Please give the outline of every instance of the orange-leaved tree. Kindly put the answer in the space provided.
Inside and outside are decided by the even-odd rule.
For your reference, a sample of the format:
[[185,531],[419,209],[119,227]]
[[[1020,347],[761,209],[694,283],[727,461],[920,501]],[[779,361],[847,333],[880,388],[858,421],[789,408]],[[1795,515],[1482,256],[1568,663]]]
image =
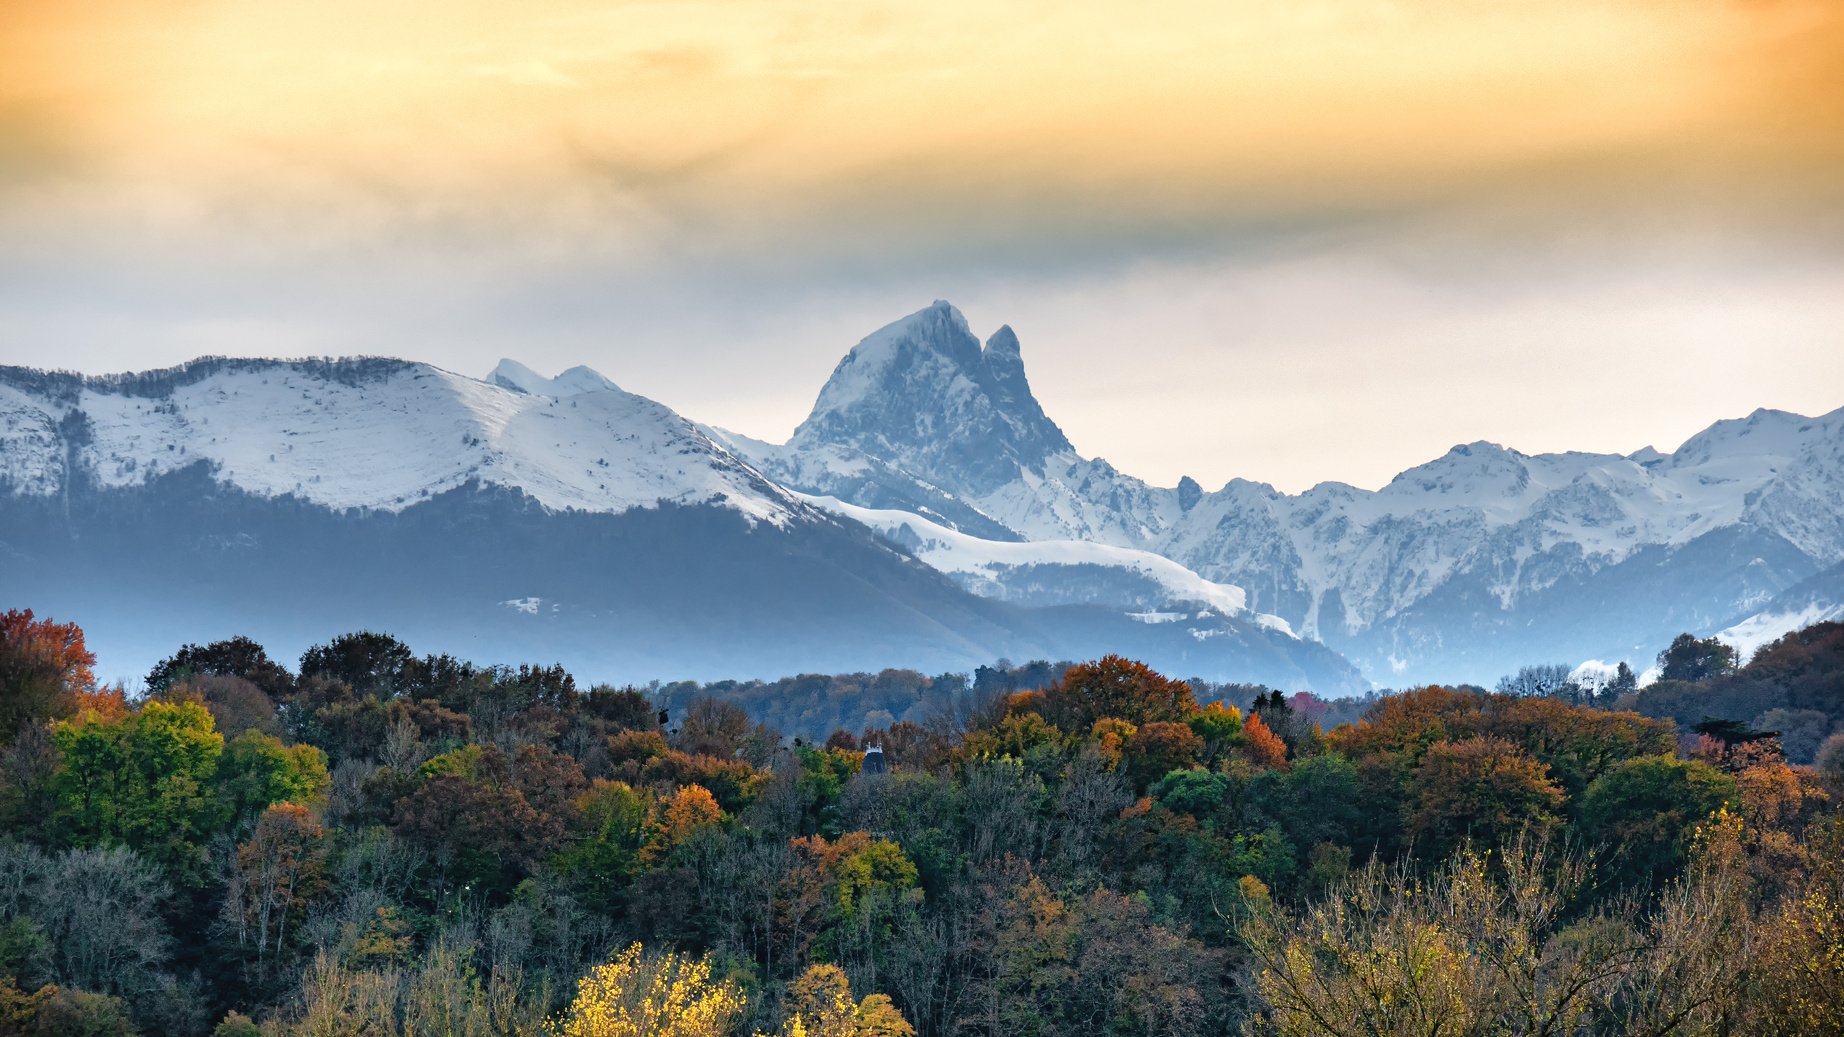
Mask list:
[[1136,790],[1142,790],[1171,771],[1188,769],[1196,764],[1203,745],[1202,739],[1186,724],[1173,722],[1154,721],[1138,726],[1128,744],[1126,755],[1128,776]]
[[226,897],[226,915],[233,924],[240,944],[255,944],[259,960],[281,955],[303,920],[310,905],[328,890],[326,832],[313,813],[299,803],[284,802],[268,807],[257,822],[251,838],[238,847]]
[[697,833],[722,821],[724,813],[708,789],[701,785],[693,784],[682,787],[667,801],[651,828],[650,839],[640,852],[641,863],[651,866],[664,860],[675,848],[686,843]]
[[1411,834],[1424,841],[1424,850],[1444,856],[1469,839],[1491,849],[1529,828],[1546,829],[1555,824],[1565,796],[1544,765],[1528,756],[1514,743],[1496,737],[1476,737],[1457,742],[1438,742],[1428,750],[1415,777]]
[[1282,769],[1286,767],[1286,743],[1270,729],[1257,713],[1252,713],[1244,720],[1240,734],[1242,751],[1255,766],[1268,769]]
[[94,668],[95,656],[87,649],[82,630],[74,623],[57,624],[48,619],[38,620],[30,609],[0,612],[0,743],[9,742],[26,724],[69,716],[77,710],[79,696],[95,688]]
[[1044,716],[1063,731],[1087,731],[1100,719],[1111,716],[1137,725],[1155,721],[1184,722],[1199,709],[1188,684],[1164,677],[1145,664],[1111,654],[1093,662],[1072,666],[1060,679],[1044,690],[1041,710]]

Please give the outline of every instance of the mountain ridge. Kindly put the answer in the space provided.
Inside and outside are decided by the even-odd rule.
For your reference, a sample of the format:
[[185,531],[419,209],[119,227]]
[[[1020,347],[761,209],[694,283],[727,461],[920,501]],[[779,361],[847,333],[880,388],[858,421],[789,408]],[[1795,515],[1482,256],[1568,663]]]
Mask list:
[[[520,489],[550,508],[618,512],[664,500],[686,503],[719,498],[758,520],[778,522],[802,505],[670,409],[606,383],[600,390],[557,397],[467,378],[428,364],[367,358],[344,360],[270,361],[210,358],[139,376],[63,376],[12,369],[0,381],[0,482],[28,492],[54,492],[79,466],[105,487],[129,486],[203,458],[228,482],[269,497],[291,494],[327,507],[393,510],[474,479]],[[62,422],[82,421],[76,455],[58,447]],[[214,416],[226,427],[222,436],[211,430]]]

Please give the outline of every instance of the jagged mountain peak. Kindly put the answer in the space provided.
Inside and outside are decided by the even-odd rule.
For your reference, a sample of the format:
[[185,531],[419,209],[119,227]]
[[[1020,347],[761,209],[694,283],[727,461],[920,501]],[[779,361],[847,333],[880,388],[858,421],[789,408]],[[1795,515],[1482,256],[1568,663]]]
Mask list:
[[1017,335],[1009,324],[1000,326],[988,339],[985,346],[986,356],[989,363],[998,360],[1015,361],[1021,364],[1021,348]]
[[1201,485],[1189,475],[1185,475],[1179,480],[1176,490],[1179,506],[1182,512],[1189,512],[1202,498],[1204,494]]
[[[1041,426],[1055,427],[1044,413],[1031,391],[1024,366],[1018,337],[1009,325],[1003,325],[987,339],[981,359],[983,366],[1004,405],[1032,423]],[[1068,449],[1065,440],[1062,448]]]
[[865,337],[843,357],[824,386],[803,430],[827,417],[877,403],[875,396],[903,378],[930,375],[939,378],[973,374],[981,365],[981,348],[960,311],[942,299],[891,323]]
[[1016,477],[1020,469],[1039,470],[1051,455],[1073,450],[1061,430],[1047,417],[1029,389],[1016,333],[1008,326],[998,329],[984,346],[973,335],[963,314],[948,302],[940,300],[866,336],[840,361],[790,445],[797,447],[845,447],[898,463],[913,474],[965,486],[995,486]]

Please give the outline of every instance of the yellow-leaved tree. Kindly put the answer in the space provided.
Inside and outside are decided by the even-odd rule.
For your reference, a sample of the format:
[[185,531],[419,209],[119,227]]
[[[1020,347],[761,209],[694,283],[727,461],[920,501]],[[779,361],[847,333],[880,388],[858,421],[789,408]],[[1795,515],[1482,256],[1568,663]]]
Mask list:
[[789,988],[792,1012],[774,1037],[914,1037],[915,1030],[885,994],[872,994],[859,1003],[854,1001],[846,973],[836,965],[818,964],[808,968]]
[[608,963],[598,966],[579,981],[576,995],[565,1012],[545,1024],[545,1037],[725,1037],[745,1008],[745,997],[733,981],[714,979],[709,955],[694,958],[673,952],[653,953],[636,942]]

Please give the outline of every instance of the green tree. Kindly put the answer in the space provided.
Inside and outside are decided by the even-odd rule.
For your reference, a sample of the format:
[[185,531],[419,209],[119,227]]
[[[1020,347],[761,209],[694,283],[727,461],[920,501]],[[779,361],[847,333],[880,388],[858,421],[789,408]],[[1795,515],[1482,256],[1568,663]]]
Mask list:
[[230,820],[234,825],[253,820],[271,805],[288,802],[311,806],[323,799],[331,785],[325,754],[315,746],[304,744],[286,746],[278,739],[252,730],[242,733],[227,743],[218,765],[218,785]]
[[53,829],[70,842],[82,846],[124,844],[163,866],[180,882],[192,885],[203,878],[203,845],[227,817],[222,798],[217,794],[216,779],[225,744],[205,707],[193,702],[171,703],[155,700],[119,718],[107,719],[91,710],[57,725],[53,736],[62,761],[51,782],[55,799]]
[[1603,689],[1603,695],[1610,705],[1616,703],[1623,697],[1636,691],[1638,686],[1637,678],[1629,664],[1624,660],[1618,663],[1615,673]]
[[616,730],[656,730],[659,725],[657,705],[648,695],[631,686],[618,689],[608,685],[594,685],[582,701],[583,712],[600,720]]
[[283,667],[269,658],[262,645],[246,637],[239,636],[205,645],[187,644],[180,651],[156,664],[145,679],[149,691],[158,695],[190,676],[218,676],[235,677],[250,681],[273,699],[286,699],[293,690],[293,676]]
[[1704,681],[1734,673],[1737,666],[1737,654],[1734,648],[1714,637],[1699,640],[1688,632],[1677,636],[1673,641],[1656,659],[1660,669],[1660,679],[1693,682]]
[[1735,779],[1708,764],[1658,754],[1624,761],[1593,781],[1586,790],[1580,811],[1582,824],[1590,840],[1609,849],[1611,858],[1607,866],[1621,881],[1655,889],[1682,869],[1688,855],[1689,839],[1696,826],[1725,805],[1741,802]]
[[1301,848],[1324,842],[1352,845],[1360,820],[1361,790],[1356,768],[1347,758],[1335,753],[1325,753],[1298,760],[1289,771],[1266,771],[1251,778],[1248,798],[1261,816],[1273,819]]
[[343,682],[359,696],[372,695],[387,699],[415,684],[420,672],[418,661],[409,646],[389,635],[367,631],[338,636],[328,643],[311,647],[304,653],[300,663],[300,676],[304,679],[315,676]]
[[1188,814],[1202,822],[1209,823],[1229,802],[1239,786],[1237,779],[1228,774],[1197,769],[1171,770],[1149,788],[1151,798],[1160,805],[1176,813]]
[[587,904],[613,914],[626,900],[626,893],[640,867],[640,853],[648,837],[647,825],[652,809],[649,798],[623,782],[598,780],[576,799],[570,827],[576,837],[559,855],[555,864]]
[[1208,704],[1188,719],[1187,723],[1203,742],[1203,755],[1206,765],[1214,765],[1222,756],[1228,747],[1235,743],[1242,731],[1243,719],[1240,710],[1232,706],[1226,707],[1221,701]]

